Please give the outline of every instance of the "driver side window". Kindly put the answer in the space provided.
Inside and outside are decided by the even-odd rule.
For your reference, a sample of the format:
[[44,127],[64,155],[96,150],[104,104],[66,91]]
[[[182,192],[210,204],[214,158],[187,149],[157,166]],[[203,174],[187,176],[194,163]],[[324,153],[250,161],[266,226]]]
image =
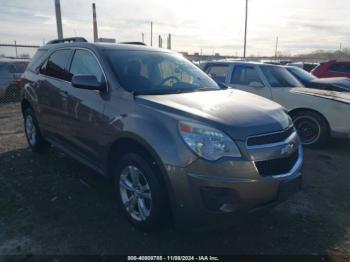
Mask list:
[[233,84],[245,86],[250,86],[254,87],[259,86],[264,87],[263,81],[261,79],[256,69],[252,66],[244,66],[238,65],[240,66],[235,66],[232,75],[231,80],[231,84]]
[[96,77],[99,82],[103,82],[104,80],[104,76],[101,68],[97,60],[96,59],[89,51],[77,49],[75,53],[71,64],[70,71],[70,78],[71,78],[75,75],[92,75],[96,76]]

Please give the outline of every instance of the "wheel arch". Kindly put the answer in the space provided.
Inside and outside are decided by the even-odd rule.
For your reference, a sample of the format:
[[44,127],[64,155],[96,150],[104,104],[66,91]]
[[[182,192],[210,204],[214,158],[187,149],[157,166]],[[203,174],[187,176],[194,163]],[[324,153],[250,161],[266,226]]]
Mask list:
[[32,105],[30,103],[27,99],[23,99],[21,102],[21,108],[22,114],[23,116],[25,111],[28,107],[29,108],[33,109]]
[[324,119],[328,127],[329,133],[331,130],[330,124],[327,118],[320,112],[314,109],[308,108],[296,108],[288,112],[291,117],[292,117],[301,112],[306,112],[304,111],[312,112],[317,114]]
[[112,175],[114,161],[119,158],[124,154],[128,152],[137,152],[145,154],[154,161],[152,164],[155,164],[159,170],[162,176],[161,180],[164,179],[166,173],[165,168],[160,158],[155,149],[144,140],[140,137],[132,133],[124,133],[123,135],[115,139],[111,144],[108,151],[108,161],[107,159],[108,176]]

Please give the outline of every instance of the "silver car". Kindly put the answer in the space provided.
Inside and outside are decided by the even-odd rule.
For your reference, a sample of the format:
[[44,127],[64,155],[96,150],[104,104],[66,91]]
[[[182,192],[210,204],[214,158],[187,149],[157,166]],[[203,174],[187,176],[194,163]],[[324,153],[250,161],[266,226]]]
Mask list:
[[302,141],[305,146],[314,147],[324,146],[328,142],[330,137],[346,138],[350,138],[350,123],[348,119],[350,112],[350,94],[341,92],[306,88],[290,73],[282,66],[263,64],[264,63],[227,61],[221,61],[209,62],[201,65],[202,69],[218,82],[222,82],[234,89],[238,89],[258,95],[272,100],[280,104],[285,107],[292,118],[295,126]]
[[24,72],[29,62],[27,60],[13,59],[0,59],[0,102],[8,102],[16,100],[19,100],[20,96],[20,89],[16,81],[20,78],[20,77]]

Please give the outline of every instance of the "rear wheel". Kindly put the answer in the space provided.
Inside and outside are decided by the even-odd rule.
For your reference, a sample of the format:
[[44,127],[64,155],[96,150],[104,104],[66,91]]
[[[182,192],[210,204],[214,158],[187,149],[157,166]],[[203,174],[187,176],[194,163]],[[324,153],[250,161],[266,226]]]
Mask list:
[[319,114],[315,112],[309,111],[301,111],[296,113],[292,116],[294,124],[296,128],[303,145],[308,147],[315,148],[324,146],[328,142],[329,138],[329,128],[328,124],[324,118]]
[[49,147],[49,142],[45,141],[40,132],[39,126],[35,117],[35,115],[32,109],[31,108],[27,108],[24,113],[24,125],[25,133],[28,143],[30,147],[34,152],[38,152],[40,153],[45,152],[47,151]]
[[120,159],[115,172],[115,187],[119,204],[130,221],[139,228],[146,230],[153,230],[163,225],[164,219],[167,213],[166,198],[164,187],[162,186],[157,173],[157,169],[152,164],[152,160],[138,153],[127,153]]

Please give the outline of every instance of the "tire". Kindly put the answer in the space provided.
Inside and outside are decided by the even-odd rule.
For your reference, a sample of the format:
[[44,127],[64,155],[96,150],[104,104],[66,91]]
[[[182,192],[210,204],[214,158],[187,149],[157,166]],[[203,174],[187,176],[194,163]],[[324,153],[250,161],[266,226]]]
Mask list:
[[310,111],[299,111],[292,116],[293,121],[303,145],[307,147],[314,148],[319,148],[325,146],[329,140],[330,134],[329,126],[327,122],[322,115],[316,112]]
[[32,109],[30,108],[26,108],[24,114],[24,128],[27,141],[31,149],[35,152],[40,153],[44,153],[48,151],[50,144],[46,141],[45,141],[40,132],[39,126],[34,113]]
[[164,225],[165,219],[168,214],[167,197],[164,187],[160,181],[157,169],[152,165],[153,161],[149,158],[137,153],[126,153],[120,159],[115,170],[115,181],[114,183],[119,205],[131,223],[141,230],[152,231],[160,228]]

